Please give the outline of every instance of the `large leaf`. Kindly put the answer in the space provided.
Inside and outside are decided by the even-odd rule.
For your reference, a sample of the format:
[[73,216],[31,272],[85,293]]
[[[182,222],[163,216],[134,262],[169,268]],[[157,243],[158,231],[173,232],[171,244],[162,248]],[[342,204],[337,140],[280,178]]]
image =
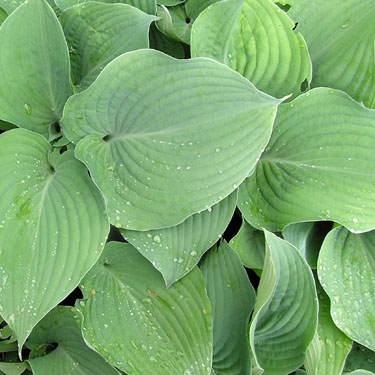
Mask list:
[[232,217],[236,206],[237,198],[237,190],[225,199],[213,206],[210,210],[206,210],[201,213],[192,215],[179,225],[163,229],[148,231],[142,231],[120,230],[121,234],[144,256],[162,273],[167,286],[169,286],[174,282],[189,272],[197,264],[203,253],[216,243],[228,225]]
[[246,77],[259,89],[276,97],[283,97],[292,93],[297,96],[302,90],[308,87],[312,74],[311,63],[305,42],[301,34],[294,31],[294,22],[270,0],[228,0],[214,3],[202,13],[193,24],[191,44],[192,56],[208,56],[226,64]]
[[85,89],[92,83],[103,68],[112,60],[121,54],[133,50],[148,47],[148,33],[151,22],[157,19],[157,17],[149,15],[127,4],[107,4],[99,2],[88,2],[66,9],[59,18],[65,34],[69,48],[72,67],[72,80],[79,90]]
[[71,97],[65,108],[62,123],[64,134],[76,144],[75,155],[88,166],[92,177],[108,201],[109,217],[114,225],[128,229],[143,230],[162,228],[178,224],[194,213],[207,209],[230,194],[245,178],[255,165],[269,138],[276,109],[280,101],[258,91],[251,83],[229,68],[210,59],[177,60],[154,50],[139,50],[124,54],[112,61],[86,91]]
[[316,333],[317,340],[315,340],[310,344],[306,355],[305,366],[308,375],[341,375],[343,370],[346,358],[350,351],[352,346],[352,341],[336,327],[330,315],[330,302],[329,298],[319,284],[318,286],[319,308],[319,318],[317,334]]
[[30,0],[19,7],[5,20],[0,29],[0,118],[19,126],[39,133],[48,136],[48,127],[60,119],[64,105],[71,92],[69,77],[69,58],[67,46],[62,29],[52,9],[44,0]]
[[[83,340],[81,332],[81,318],[79,313],[73,308],[65,306],[58,306],[47,315],[34,329],[27,342],[27,346],[32,349],[29,362],[34,375],[43,375],[47,374],[64,375],[118,375],[119,373],[113,368],[99,355],[88,347]],[[52,342],[58,347],[54,350],[50,352]]]
[[320,282],[331,300],[331,313],[333,321],[347,336],[361,344],[375,351],[375,313],[374,309],[375,299],[375,231],[358,235],[351,233],[341,226],[330,232],[323,243],[318,260],[318,273]]
[[[96,0],[105,3],[119,3],[128,4],[145,12],[152,15],[156,14],[156,0]],[[57,6],[62,10],[64,10],[75,5],[86,2],[90,1],[97,1],[95,0],[54,0]]]
[[251,364],[249,346],[247,335],[247,327],[250,314],[254,306],[255,300],[255,293],[254,289],[250,283],[246,273],[236,252],[225,242],[221,242],[218,248],[215,247],[208,252],[200,266],[200,268],[206,281],[206,285],[208,296],[211,302],[213,313],[213,368],[217,375],[249,375],[251,372]]
[[307,348],[314,336],[316,331],[318,314],[317,298],[314,279],[310,269],[305,259],[297,249],[286,241],[269,232],[265,231],[266,245],[266,256],[262,274],[257,292],[257,297],[250,329],[250,342],[256,364],[263,369],[267,375],[285,375],[298,368],[304,361]]
[[0,277],[0,312],[18,338],[19,348],[21,348],[35,324],[74,289],[85,274],[97,260],[103,248],[109,229],[103,198],[89,178],[83,165],[74,158],[72,150],[60,155],[58,151],[52,152],[49,144],[42,136],[22,129],[14,129],[0,135]]
[[264,227],[274,231],[283,229],[287,224],[304,221],[332,220],[338,222],[354,232],[364,232],[375,228],[375,154],[373,148],[373,139],[375,139],[375,111],[364,108],[342,92],[324,88],[318,88],[300,96],[291,103],[280,106],[270,142],[252,176],[240,187],[239,206],[246,219],[254,226],[259,228]]
[[375,352],[368,349],[362,346],[355,342],[351,351],[348,356],[345,364],[344,373],[348,373],[357,369],[371,370],[375,370]]
[[238,233],[231,240],[229,244],[236,251],[240,257],[242,263],[247,267],[253,269],[261,270],[263,268],[265,252],[265,241],[263,232],[256,229],[249,224],[243,219],[241,227]]
[[316,269],[316,265],[319,252],[323,241],[325,236],[328,232],[326,228],[321,225],[321,222],[303,222],[288,225],[282,232],[283,238],[292,244],[303,254],[311,268]]
[[83,331],[85,341],[113,365],[124,371],[129,375],[143,375],[147,374],[160,375],[207,375],[211,373],[212,350],[212,319],[210,303],[206,294],[204,280],[197,267],[185,277],[166,290],[162,276],[134,247],[129,244],[110,242],[106,247],[101,258],[84,279],[81,287],[85,298],[78,305],[84,316]]
[[374,61],[375,25],[373,21],[375,17],[375,3],[371,0],[364,0],[360,1],[354,0],[339,1],[333,0],[299,0],[293,2],[293,6],[288,13],[298,24],[298,28],[305,37],[313,65],[314,72],[312,85],[332,87],[346,91],[358,101],[363,102],[370,108],[375,108],[375,68]]

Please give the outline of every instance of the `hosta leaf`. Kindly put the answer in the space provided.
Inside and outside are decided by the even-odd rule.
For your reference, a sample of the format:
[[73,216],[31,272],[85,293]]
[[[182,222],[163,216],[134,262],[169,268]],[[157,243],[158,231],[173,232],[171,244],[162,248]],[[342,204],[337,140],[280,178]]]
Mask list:
[[23,4],[25,0],[0,0],[0,7],[4,9],[7,14],[11,14],[16,8]]
[[124,371],[129,375],[143,375],[147,374],[160,375],[208,375],[211,371],[212,349],[212,319],[210,303],[207,297],[203,278],[197,267],[182,279],[166,289],[162,276],[131,244],[111,242],[106,246],[102,256],[98,262],[83,280],[82,290],[86,299],[80,302],[80,309],[84,315],[83,332],[85,341],[113,365]]
[[263,268],[265,252],[265,241],[263,232],[256,229],[249,224],[243,219],[241,227],[239,231],[236,236],[232,238],[229,244],[239,255],[242,263],[248,268],[261,270]]
[[276,97],[283,97],[292,93],[298,95],[309,83],[311,79],[311,63],[305,42],[301,34],[293,30],[294,22],[278,7],[270,0],[228,0],[214,3],[202,13],[193,24],[191,44],[192,56],[208,56],[226,64],[246,77],[259,89]]
[[[47,374],[64,375],[116,375],[120,374],[114,369],[99,355],[88,347],[83,340],[81,332],[81,319],[79,313],[73,308],[65,306],[58,306],[47,315],[34,329],[26,345],[32,349],[29,362],[33,371],[33,375],[43,375]],[[58,347],[49,353],[49,348],[53,342]]]
[[317,335],[316,333],[317,342],[313,342],[309,345],[306,356],[305,365],[308,375],[341,375],[345,362],[345,360],[351,349],[352,345],[352,341],[336,327],[330,315],[330,302],[329,298],[321,287],[318,285],[319,309],[319,317]]
[[213,315],[213,367],[217,375],[249,375],[251,372],[251,366],[249,346],[247,335],[247,327],[250,314],[254,306],[255,300],[255,292],[251,284],[236,252],[225,242],[221,242],[218,248],[215,247],[207,253],[200,267],[206,282],[207,293],[212,305]]
[[346,375],[374,375],[374,373],[366,370],[359,369],[349,373],[346,373]]
[[26,365],[23,363],[16,363],[4,362],[0,362],[0,372],[6,375],[20,375],[24,373],[26,369]]
[[358,235],[351,233],[341,226],[330,232],[323,243],[318,260],[318,273],[321,284],[331,300],[331,314],[334,322],[348,337],[375,351],[375,313],[374,309],[375,299],[375,231]]
[[145,12],[152,15],[156,14],[156,0],[54,0],[57,6],[62,10],[64,10],[75,5],[90,1],[98,1],[102,3],[119,3],[128,4]]
[[291,18],[298,22],[298,29],[305,37],[313,65],[314,74],[312,86],[326,86],[344,90],[357,100],[371,108],[375,108],[375,70],[374,59],[375,25],[373,21],[375,16],[375,3],[371,0],[358,1],[354,0],[339,1],[333,0],[297,0],[293,5],[289,12]]
[[310,269],[306,261],[298,250],[286,241],[269,232],[265,231],[266,245],[266,253],[263,271],[257,293],[257,297],[250,329],[250,343],[258,367],[263,368],[265,374],[285,375],[296,369],[303,363],[308,345],[312,340],[316,331],[318,306],[314,280]]
[[193,22],[199,15],[202,11],[210,5],[220,0],[188,0],[185,2],[185,6],[186,12],[191,22]]
[[300,96],[291,103],[280,106],[270,142],[259,163],[254,174],[241,185],[239,195],[239,207],[246,219],[254,226],[259,228],[264,227],[274,231],[280,230],[290,223],[305,221],[332,220],[338,222],[354,232],[368,231],[375,227],[375,154],[373,150],[373,140],[375,136],[375,112],[362,107],[344,93],[326,88],[318,88]]
[[107,199],[111,222],[118,227],[137,230],[157,229],[178,224],[194,213],[207,209],[234,191],[254,166],[269,138],[278,101],[258,91],[245,79],[225,66],[209,59],[176,60],[155,50],[138,50],[121,55],[109,64],[87,90],[72,97],[66,105],[62,122],[63,130],[68,139],[77,144],[75,151],[76,156],[88,166],[91,176]]
[[103,247],[109,228],[102,197],[89,178],[83,165],[74,158],[72,150],[60,155],[58,151],[52,152],[49,144],[42,136],[22,129],[14,129],[0,135],[0,286],[0,312],[18,338],[20,349],[36,323],[73,290],[85,274],[97,260]]
[[155,23],[159,30],[168,36],[177,41],[183,42],[187,44],[190,44],[191,25],[186,14],[184,5],[180,5],[170,8],[164,7],[158,7],[157,15],[161,19]]
[[37,132],[48,137],[48,126],[60,120],[63,107],[67,99],[71,94],[69,78],[69,57],[66,42],[60,25],[52,9],[44,0],[30,0],[22,5],[5,20],[0,29],[0,118],[24,128]]
[[99,2],[88,2],[66,9],[59,18],[66,36],[69,48],[72,67],[72,81],[80,91],[88,87],[96,78],[99,73],[109,62],[122,53],[137,49],[148,47],[148,34],[150,25],[157,17],[146,14],[138,9],[126,4],[107,4]]
[[141,231],[119,230],[125,239],[129,242],[161,272],[167,285],[168,286],[189,272],[197,264],[203,253],[211,247],[220,237],[228,225],[232,217],[236,206],[237,198],[237,190],[225,199],[213,206],[210,210],[206,210],[199,214],[192,215],[179,225],[163,229],[148,231]]
[[348,356],[345,364],[344,373],[348,373],[357,369],[372,370],[375,368],[375,352],[370,350],[365,347],[358,344],[359,343],[354,343],[351,351]]
[[282,232],[283,238],[293,245],[303,254],[310,266],[312,268],[316,269],[317,260],[321,245],[327,232],[326,228],[322,227],[321,222],[304,222],[287,225]]
[[185,58],[185,54],[184,49],[181,43],[167,36],[158,30],[153,23],[150,28],[149,38],[150,40],[150,48],[158,50],[176,58]]

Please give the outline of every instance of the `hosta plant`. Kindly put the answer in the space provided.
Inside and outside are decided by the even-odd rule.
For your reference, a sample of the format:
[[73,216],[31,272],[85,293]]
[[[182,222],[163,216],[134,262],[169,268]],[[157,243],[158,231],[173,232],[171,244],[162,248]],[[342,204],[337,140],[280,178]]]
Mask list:
[[310,375],[373,374],[375,370],[375,36],[373,0],[279,0],[101,0],[0,0],[0,374],[113,375],[271,375],[304,374]]

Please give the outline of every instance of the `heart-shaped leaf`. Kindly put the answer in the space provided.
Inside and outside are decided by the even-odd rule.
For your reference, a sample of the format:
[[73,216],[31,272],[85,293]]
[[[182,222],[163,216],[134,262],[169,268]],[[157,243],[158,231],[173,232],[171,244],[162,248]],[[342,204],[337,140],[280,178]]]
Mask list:
[[0,312],[16,335],[20,349],[36,323],[72,291],[99,257],[104,245],[109,229],[103,198],[88,176],[85,167],[74,158],[72,150],[60,155],[59,151],[53,151],[44,137],[26,130],[14,129],[0,135],[0,286]]
[[138,9],[126,4],[110,4],[89,1],[67,9],[62,13],[59,19],[64,31],[68,43],[72,68],[72,81],[80,91],[90,86],[102,69],[112,60],[121,54],[129,51],[148,47],[148,34],[150,25],[157,17],[146,14]]
[[312,73],[311,62],[305,42],[301,34],[294,31],[294,22],[277,6],[270,0],[228,0],[216,2],[204,11],[193,24],[191,44],[192,56],[204,56],[211,57],[226,64],[246,77],[259,89],[276,97],[283,97],[292,93],[296,95],[308,88]]
[[77,144],[75,151],[76,157],[87,165],[93,179],[107,200],[110,219],[115,226],[135,230],[151,230],[176,225],[191,215],[209,208],[233,192],[254,167],[269,138],[277,106],[280,101],[260,92],[247,80],[227,67],[210,59],[177,60],[154,50],[139,50],[124,54],[112,61],[86,91],[71,97],[64,110],[63,130],[68,139]]
[[318,311],[317,298],[314,279],[311,271],[305,259],[297,249],[286,241],[269,232],[265,231],[266,245],[266,253],[263,271],[257,293],[257,297],[250,329],[250,342],[256,364],[267,374],[285,375],[297,369],[304,362],[306,349],[315,335],[318,317]]
[[148,231],[134,231],[119,229],[122,235],[129,242],[161,272],[167,285],[168,286],[189,272],[197,264],[203,253],[216,243],[228,225],[232,217],[236,206],[237,198],[237,190],[219,203],[218,203],[208,210],[193,215],[180,224],[176,226],[163,229]]
[[130,244],[111,242],[106,246],[101,258],[84,279],[81,287],[86,299],[80,301],[79,307],[84,316],[83,331],[85,341],[113,365],[130,375],[143,375],[147,374],[160,375],[207,375],[211,373],[212,351],[212,322],[211,307],[206,293],[204,280],[200,271],[196,268],[183,278],[167,289],[160,273]]
[[65,306],[58,306],[45,316],[34,329],[27,342],[27,346],[32,350],[28,361],[30,364],[34,375],[43,375],[47,374],[64,375],[119,375],[118,371],[113,368],[99,355],[87,346],[82,338],[81,329],[81,316],[75,309]]
[[375,313],[374,309],[375,299],[375,231],[358,235],[351,233],[341,226],[330,231],[323,243],[318,260],[318,273],[321,284],[331,300],[331,314],[334,322],[347,336],[361,344],[375,351]]
[[59,121],[66,100],[72,94],[69,78],[69,54],[62,29],[51,7],[43,0],[29,0],[17,8],[3,23],[0,30],[0,118],[16,125],[39,133],[47,137],[49,126]]
[[245,270],[236,252],[225,242],[221,242],[218,248],[214,247],[208,252],[200,266],[200,268],[206,281],[207,294],[211,302],[213,313],[213,367],[217,375],[251,374],[251,363],[248,339],[247,336],[247,328],[250,314],[254,306],[255,300],[255,293],[254,289],[250,283]]
[[371,0],[348,0],[344,1],[328,0],[299,0],[293,2],[292,6],[288,13],[292,19],[298,22],[298,28],[306,40],[313,65],[314,74],[312,83],[313,87],[326,86],[344,90],[360,102],[371,108],[375,108],[375,72],[374,57],[375,29],[373,21],[375,17],[375,3]]
[[239,208],[246,219],[255,227],[260,228],[264,227],[274,231],[282,230],[287,224],[304,221],[332,220],[345,226],[353,232],[364,232],[375,228],[375,154],[373,150],[373,139],[375,139],[375,111],[367,109],[355,102],[345,93],[326,88],[318,88],[300,96],[290,103],[280,106],[275,123],[274,130],[269,144],[253,174],[239,189]]

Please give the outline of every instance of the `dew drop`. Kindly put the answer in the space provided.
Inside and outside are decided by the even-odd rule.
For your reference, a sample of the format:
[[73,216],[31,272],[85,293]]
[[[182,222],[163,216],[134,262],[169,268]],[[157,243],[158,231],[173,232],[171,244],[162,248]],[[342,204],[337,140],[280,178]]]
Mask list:
[[153,241],[157,243],[160,243],[161,241],[160,236],[156,235],[153,237]]
[[25,112],[27,115],[31,115],[31,106],[29,104],[25,103],[24,106]]

